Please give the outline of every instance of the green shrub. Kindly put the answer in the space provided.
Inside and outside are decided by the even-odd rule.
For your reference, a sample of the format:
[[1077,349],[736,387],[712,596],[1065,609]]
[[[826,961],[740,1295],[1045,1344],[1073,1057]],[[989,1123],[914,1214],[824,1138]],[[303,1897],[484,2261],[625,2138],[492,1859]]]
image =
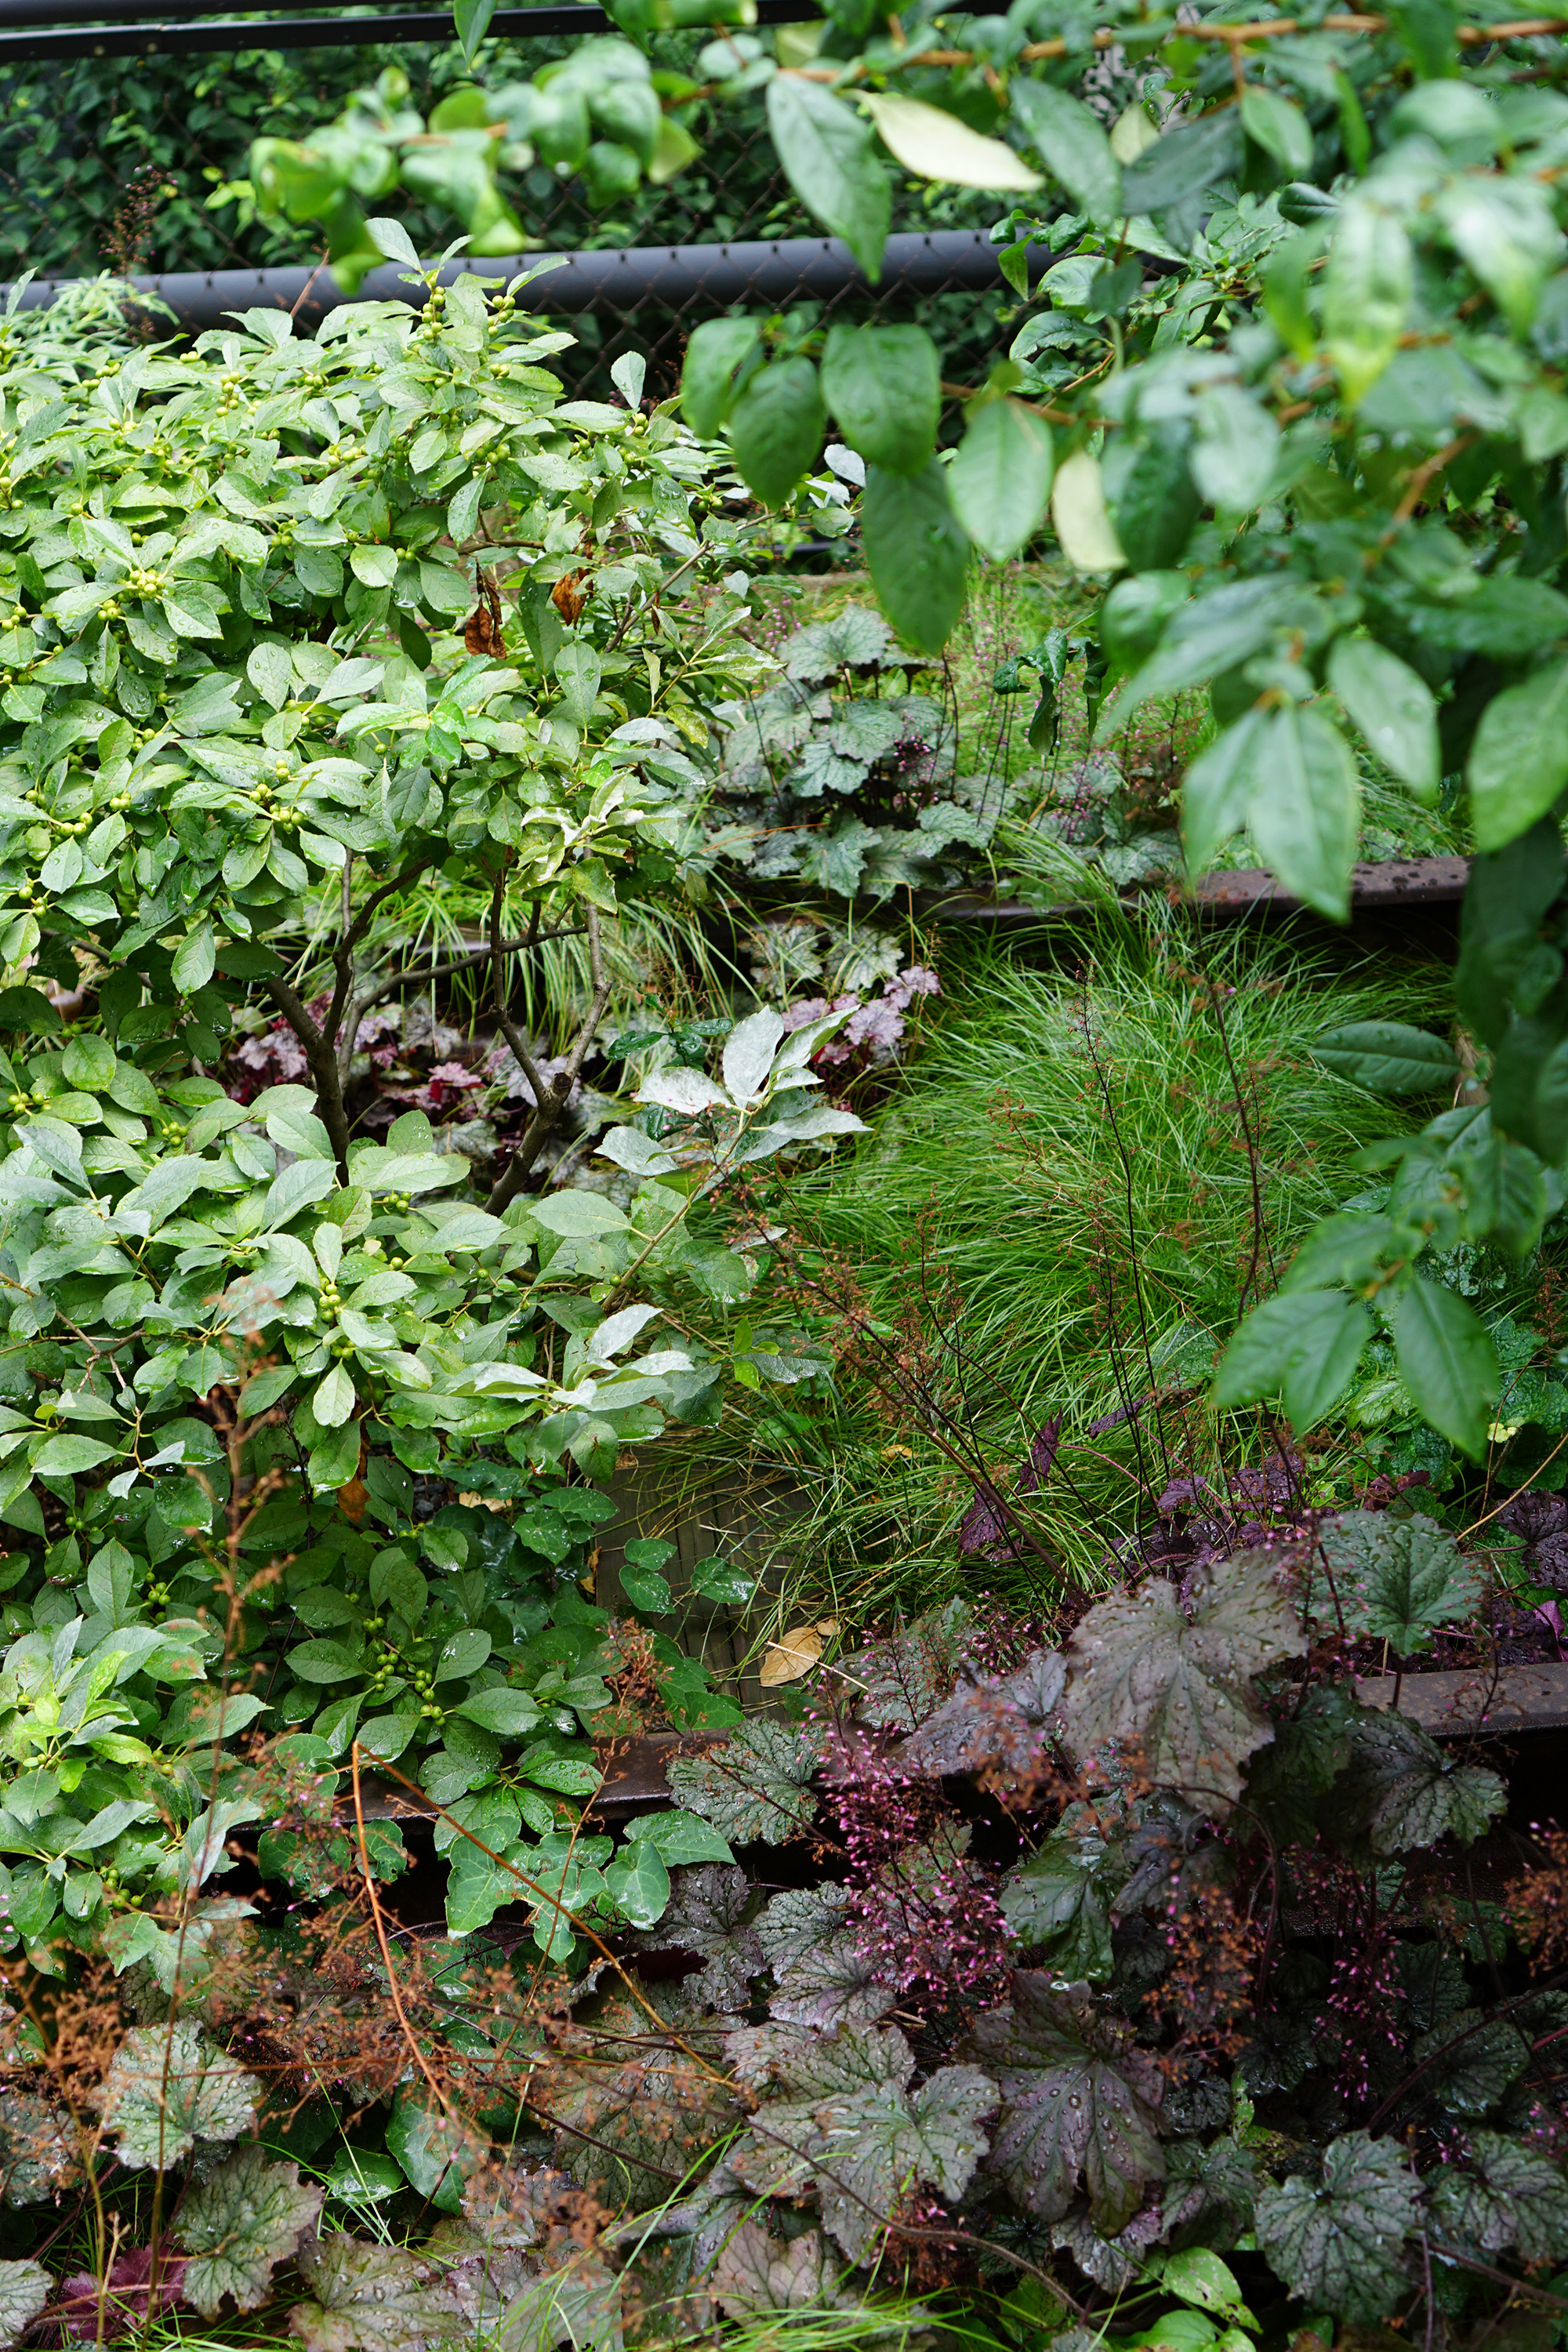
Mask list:
[[[811,1373],[767,1326],[710,1348],[699,1337],[751,1284],[705,1202],[731,1167],[855,1127],[848,1114],[800,1108],[818,1027],[787,1038],[774,1013],[739,1024],[723,1048],[724,1087],[678,1069],[673,1110],[702,1114],[678,1160],[635,1124],[606,1139],[616,1190],[528,1191],[609,999],[601,941],[622,903],[668,892],[694,777],[678,730],[701,730],[689,696],[735,688],[751,656],[734,641],[698,645],[660,695],[666,565],[730,561],[739,530],[704,518],[704,460],[668,413],[561,401],[549,337],[468,281],[421,318],[400,304],[336,312],[315,341],[259,310],[181,355],[22,341],[0,381],[8,445],[0,490],[0,797],[1,1258],[8,1287],[0,1367],[0,1515],[26,1540],[9,1558],[9,1879],[11,1928],[43,1968],[60,1939],[169,1969],[230,1826],[260,1811],[232,1741],[251,1725],[289,1732],[296,1769],[379,1759],[451,1799],[482,1790],[504,1851],[557,1834],[558,1798],[597,1785],[583,1740],[632,1653],[574,1584],[619,1448],[714,1409],[729,1362],[772,1381]],[[414,1109],[378,1139],[355,1130],[354,1053],[366,1007],[429,986],[424,967],[366,958],[374,913],[389,892],[439,871],[483,892],[487,932],[469,952],[535,1107],[492,1185]],[[585,933],[595,992],[547,1078],[509,1011],[510,977],[542,935]],[[214,1076],[240,1012],[261,1003],[287,1023],[300,1076],[240,1101]],[[592,551],[592,608],[563,623],[550,593]],[[725,1715],[700,1676],[682,1672],[669,1699],[679,1720]],[[505,614],[479,555],[508,566]],[[671,1106],[670,1079],[647,1074],[644,1098]],[[652,1655],[668,1678],[678,1654],[662,1633]]]

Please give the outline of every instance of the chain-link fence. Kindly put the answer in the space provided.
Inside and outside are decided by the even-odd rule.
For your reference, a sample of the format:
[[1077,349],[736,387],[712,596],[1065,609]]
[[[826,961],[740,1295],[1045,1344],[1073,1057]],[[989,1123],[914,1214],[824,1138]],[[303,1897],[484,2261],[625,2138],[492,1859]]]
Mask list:
[[[249,142],[259,133],[303,137],[389,64],[405,72],[422,112],[469,77],[455,45],[374,46],[0,65],[0,278],[89,276],[107,267],[127,276],[310,262],[309,232],[258,217],[246,182]],[[703,154],[672,182],[596,213],[577,181],[563,183],[541,164],[508,186],[530,235],[557,253],[628,247],[719,245],[820,235],[777,170],[758,100],[716,109],[696,126]],[[571,314],[579,353],[562,358],[575,389],[588,389],[628,347],[648,355],[650,390],[662,396],[674,388],[686,336],[700,318],[738,307],[806,308],[809,315],[918,317],[939,342],[950,379],[966,382],[994,356],[1006,289],[981,291],[957,272],[945,289],[929,275],[919,293],[895,286],[879,294],[850,282],[824,300],[770,298],[753,305],[687,289],[677,309],[652,292],[626,306],[623,293]],[[1000,208],[1000,199],[910,181],[895,185],[895,231],[984,229]],[[487,42],[479,69],[490,83],[526,77],[567,45],[558,37]],[[421,251],[438,251],[452,235],[451,222],[400,197],[391,199]],[[654,43],[655,69],[689,70],[703,35],[664,36]]]

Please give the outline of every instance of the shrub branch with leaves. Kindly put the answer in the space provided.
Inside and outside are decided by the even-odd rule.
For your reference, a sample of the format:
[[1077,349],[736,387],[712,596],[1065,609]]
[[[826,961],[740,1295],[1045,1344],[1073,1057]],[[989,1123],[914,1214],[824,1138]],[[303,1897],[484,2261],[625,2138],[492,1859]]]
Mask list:
[[[203,1889],[262,1806],[236,1741],[251,1730],[289,1734],[290,1769],[404,1758],[436,1799],[477,1807],[503,1864],[454,1877],[454,1919],[489,1918],[525,1850],[542,1884],[567,1853],[608,1916],[656,1916],[657,1845],[639,1875],[598,1879],[569,1802],[598,1786],[588,1740],[647,1640],[678,1721],[733,1717],[698,1666],[628,1620],[624,1638],[576,1587],[618,1450],[714,1408],[726,1378],[798,1382],[819,1368],[785,1330],[724,1328],[756,1275],[756,1247],[731,1249],[712,1200],[732,1171],[855,1130],[852,1113],[811,1106],[811,1061],[843,1015],[788,1034],[776,1013],[740,1022],[721,1046],[723,1083],[648,1069],[644,1098],[703,1117],[678,1160],[636,1126],[610,1139],[615,1189],[533,1189],[609,1000],[603,938],[622,906],[671,888],[707,728],[700,705],[750,677],[748,649],[683,638],[659,605],[667,574],[730,560],[737,528],[705,514],[707,461],[672,414],[640,411],[641,362],[621,362],[629,407],[562,401],[548,335],[468,282],[421,319],[400,304],[338,313],[321,340],[257,310],[181,353],[110,345],[18,346],[0,385],[9,449],[0,503],[0,1511],[23,1541],[7,1560],[3,1846],[11,1932],[44,1969],[65,1943],[173,1976],[196,1942],[244,1906]],[[488,1184],[417,1109],[366,1134],[353,1059],[369,1013],[431,988],[430,964],[388,947],[379,913],[421,873],[482,890],[485,933],[447,964],[478,971],[496,1027],[532,1093],[532,1117]],[[547,1076],[510,1003],[525,959],[567,931],[585,934],[592,986]],[[265,1007],[287,1022],[309,1082],[224,1087],[225,1043]],[[316,1865],[287,1820],[267,1831],[263,1864],[309,1883]],[[378,1829],[378,1867],[403,1868],[401,1840]]]

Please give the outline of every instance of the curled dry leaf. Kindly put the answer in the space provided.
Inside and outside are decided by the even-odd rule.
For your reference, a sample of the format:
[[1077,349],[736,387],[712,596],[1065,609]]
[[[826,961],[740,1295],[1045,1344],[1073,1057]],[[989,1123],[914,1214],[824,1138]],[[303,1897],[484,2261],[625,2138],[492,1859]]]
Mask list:
[[551,592],[551,601],[566,625],[574,625],[581,615],[592,589],[592,582],[583,570],[575,570],[559,578]]
[[758,1679],[764,1688],[775,1687],[796,1680],[807,1674],[822,1656],[826,1643],[838,1633],[837,1620],[825,1619],[809,1625],[800,1625],[785,1632],[777,1643],[768,1644]]
[[494,575],[476,563],[475,581],[477,604],[463,625],[465,648],[468,653],[501,657],[506,650],[502,625],[501,610]]

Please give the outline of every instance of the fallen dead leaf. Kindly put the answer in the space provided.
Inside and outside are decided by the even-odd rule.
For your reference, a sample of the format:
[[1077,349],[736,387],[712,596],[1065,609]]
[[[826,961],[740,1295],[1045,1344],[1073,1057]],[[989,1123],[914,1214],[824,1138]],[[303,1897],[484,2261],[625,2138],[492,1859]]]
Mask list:
[[821,1657],[826,1641],[830,1639],[839,1631],[837,1620],[823,1620],[813,1625],[799,1625],[784,1633],[779,1641],[767,1646],[758,1679],[764,1688],[773,1688],[800,1678],[813,1668]]

